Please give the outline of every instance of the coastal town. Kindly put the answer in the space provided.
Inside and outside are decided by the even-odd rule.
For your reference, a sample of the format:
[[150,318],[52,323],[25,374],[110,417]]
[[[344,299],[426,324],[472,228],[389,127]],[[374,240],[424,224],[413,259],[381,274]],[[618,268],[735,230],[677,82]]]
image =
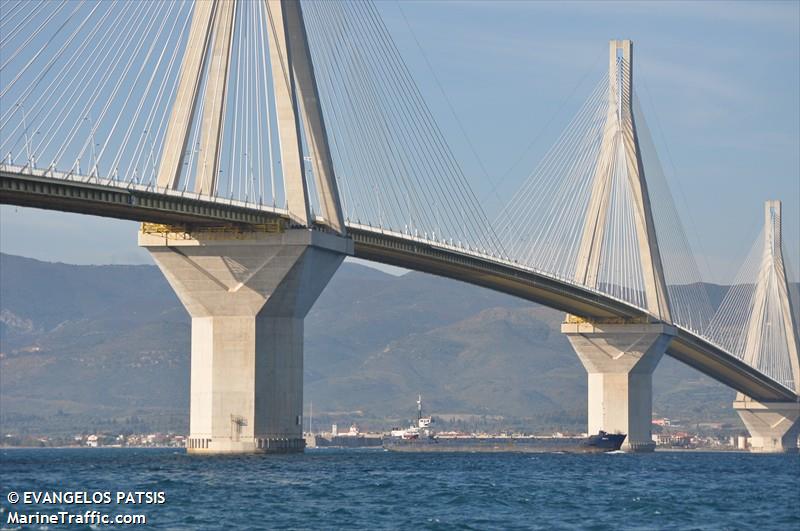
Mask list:
[[[749,450],[750,439],[740,427],[722,423],[700,423],[687,426],[680,421],[667,418],[654,418],[652,422],[652,437],[658,450],[693,450],[720,451]],[[53,436],[7,433],[3,435],[0,447],[46,448],[67,447],[106,448],[186,448],[186,435],[177,433],[83,433],[70,436]],[[362,431],[355,423],[345,430],[333,423],[328,431],[304,432],[306,448],[357,448],[380,447],[385,433],[374,431]],[[441,431],[440,435],[449,436],[470,435],[478,437],[498,436],[510,437],[530,435],[525,433],[505,432],[494,434],[483,432],[464,433],[456,431]]]

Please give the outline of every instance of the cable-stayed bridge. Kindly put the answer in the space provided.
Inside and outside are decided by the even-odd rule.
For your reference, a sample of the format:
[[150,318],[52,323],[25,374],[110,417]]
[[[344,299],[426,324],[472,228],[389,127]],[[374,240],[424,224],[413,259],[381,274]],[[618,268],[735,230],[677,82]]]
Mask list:
[[650,450],[651,374],[664,352],[739,391],[736,406],[761,451],[780,451],[797,445],[800,381],[796,311],[783,252],[779,202],[768,203],[764,234],[718,311],[711,306],[634,91],[632,42],[610,41],[608,71],[550,151],[494,221],[486,215],[372,3],[218,0],[197,3],[166,0],[150,2],[5,2],[0,21],[0,199],[5,203],[143,221],[138,243],[148,249],[192,317],[191,452],[301,450],[303,318],[346,255],[460,279],[540,303],[568,313],[562,328],[589,373],[589,429],[626,432],[630,450]]

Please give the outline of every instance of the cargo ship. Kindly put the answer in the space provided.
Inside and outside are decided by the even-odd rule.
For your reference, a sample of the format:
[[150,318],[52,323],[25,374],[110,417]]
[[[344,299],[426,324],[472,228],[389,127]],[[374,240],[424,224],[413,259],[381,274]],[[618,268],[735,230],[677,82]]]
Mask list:
[[548,436],[534,436],[436,434],[431,427],[433,421],[432,417],[423,417],[421,395],[417,402],[418,410],[417,423],[406,429],[394,428],[383,439],[383,446],[385,450],[401,452],[470,452],[495,453],[506,452],[529,453],[601,453],[619,450],[627,434],[611,434],[601,431],[596,434],[583,436],[566,436],[559,434]]

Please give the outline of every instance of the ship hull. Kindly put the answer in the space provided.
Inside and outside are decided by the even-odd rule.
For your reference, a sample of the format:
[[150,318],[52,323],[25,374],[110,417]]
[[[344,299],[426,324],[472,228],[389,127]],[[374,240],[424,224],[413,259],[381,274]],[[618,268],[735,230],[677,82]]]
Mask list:
[[453,452],[486,453],[602,453],[619,450],[626,435],[614,434],[599,434],[587,437],[432,437],[416,439],[385,438],[383,444],[385,450],[401,452],[437,452],[444,453]]

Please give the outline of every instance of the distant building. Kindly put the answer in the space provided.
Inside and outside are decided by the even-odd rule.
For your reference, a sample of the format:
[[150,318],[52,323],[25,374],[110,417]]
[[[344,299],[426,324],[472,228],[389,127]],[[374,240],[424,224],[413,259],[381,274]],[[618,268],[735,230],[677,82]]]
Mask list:
[[686,448],[694,446],[691,434],[684,432],[674,432],[668,433],[663,433],[653,434],[652,438],[657,445],[661,446],[677,448]]

